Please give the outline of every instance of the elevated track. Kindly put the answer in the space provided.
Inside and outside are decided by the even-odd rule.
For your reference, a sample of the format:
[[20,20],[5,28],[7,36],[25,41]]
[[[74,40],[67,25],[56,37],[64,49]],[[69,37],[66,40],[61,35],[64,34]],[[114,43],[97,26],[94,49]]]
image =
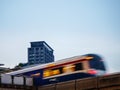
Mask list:
[[113,74],[107,75],[96,77],[87,78],[74,80],[64,82],[52,84],[41,86],[37,87],[33,86],[20,85],[8,84],[4,84],[0,83],[0,90],[120,90],[120,73],[115,73]]

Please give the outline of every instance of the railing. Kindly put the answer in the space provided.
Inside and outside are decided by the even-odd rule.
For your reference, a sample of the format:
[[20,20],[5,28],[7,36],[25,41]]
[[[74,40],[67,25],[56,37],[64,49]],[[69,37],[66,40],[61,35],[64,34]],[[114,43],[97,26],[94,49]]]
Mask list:
[[4,74],[0,76],[0,84],[0,90],[4,90],[4,89],[1,89],[2,88],[8,88],[6,89],[5,90],[8,90],[10,88],[18,90],[18,89],[25,90],[32,90],[33,86],[33,78],[29,77],[19,76],[12,76]]

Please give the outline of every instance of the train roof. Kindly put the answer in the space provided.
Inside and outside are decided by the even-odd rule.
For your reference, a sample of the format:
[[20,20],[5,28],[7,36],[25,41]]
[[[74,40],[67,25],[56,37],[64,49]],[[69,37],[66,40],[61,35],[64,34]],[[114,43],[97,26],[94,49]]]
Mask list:
[[43,64],[38,65],[31,67],[26,68],[19,70],[7,73],[6,74],[12,75],[16,75],[22,73],[23,73],[31,71],[45,68],[51,65],[55,65],[60,64],[66,62],[70,62],[76,60],[78,60],[84,58],[80,55],[72,57],[59,60],[56,61],[51,63]]

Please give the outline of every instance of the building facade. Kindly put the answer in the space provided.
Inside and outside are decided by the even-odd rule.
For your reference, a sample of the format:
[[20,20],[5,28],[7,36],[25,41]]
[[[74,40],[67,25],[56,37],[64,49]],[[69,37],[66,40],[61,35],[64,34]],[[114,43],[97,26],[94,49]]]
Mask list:
[[52,62],[54,61],[54,57],[53,52],[54,50],[44,41],[40,41],[38,42],[31,42],[31,46],[32,47],[28,48],[28,63],[29,65],[36,64],[42,64]]

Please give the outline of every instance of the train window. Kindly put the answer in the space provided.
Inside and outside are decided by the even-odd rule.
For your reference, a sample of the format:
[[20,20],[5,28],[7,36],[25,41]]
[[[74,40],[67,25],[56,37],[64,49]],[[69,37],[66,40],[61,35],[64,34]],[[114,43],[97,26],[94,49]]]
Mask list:
[[58,68],[57,68],[46,70],[44,71],[43,76],[43,77],[47,77],[57,75],[62,73],[62,67]]
[[82,63],[78,63],[76,64],[75,65],[75,71],[79,70],[83,70],[83,66]]
[[67,73],[75,71],[75,65],[67,65],[63,67],[63,73]]
[[56,68],[52,69],[52,74],[54,75],[63,73],[62,72],[62,67],[58,67],[60,68]]
[[43,74],[43,77],[47,77],[51,76],[51,70],[45,70]]
[[52,75],[55,75],[60,74],[60,70],[58,69],[54,69],[56,70],[52,70]]

